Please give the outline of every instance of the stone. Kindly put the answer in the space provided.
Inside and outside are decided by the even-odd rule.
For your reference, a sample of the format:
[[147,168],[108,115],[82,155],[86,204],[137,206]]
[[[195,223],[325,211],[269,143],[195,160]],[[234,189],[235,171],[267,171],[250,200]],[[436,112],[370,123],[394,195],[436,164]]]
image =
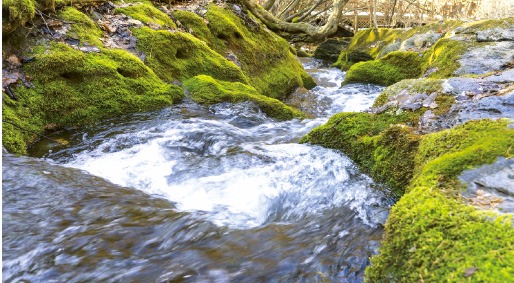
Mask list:
[[512,58],[514,58],[514,41],[503,41],[499,42],[492,42],[486,45],[481,45],[466,52],[461,57],[461,59],[457,60],[461,65],[455,72],[456,75],[473,74],[484,74],[495,71],[501,70],[506,65],[512,62]]
[[325,61],[331,63],[335,62],[338,58],[339,55],[343,49],[347,48],[350,42],[350,38],[345,38],[339,39],[331,38],[320,44],[316,49],[314,53],[314,57]]
[[464,171],[459,178],[467,187],[466,191],[461,195],[471,201],[471,204],[475,204],[483,208],[493,208],[497,209],[501,212],[510,213],[514,213],[514,159],[508,159],[501,157],[495,163],[488,165],[484,165],[478,168]]

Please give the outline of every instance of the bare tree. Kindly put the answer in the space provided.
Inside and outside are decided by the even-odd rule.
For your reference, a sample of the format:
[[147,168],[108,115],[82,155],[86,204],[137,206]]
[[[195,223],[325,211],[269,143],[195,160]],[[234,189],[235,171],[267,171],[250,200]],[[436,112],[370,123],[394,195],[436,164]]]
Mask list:
[[[298,8],[301,1],[297,1],[293,0],[287,3],[285,7],[280,11],[278,17],[261,6],[254,0],[241,0],[242,4],[254,15],[266,25],[267,27],[292,41],[314,42],[319,41],[336,32],[343,7],[347,4],[349,0],[333,0],[326,10],[330,11],[329,15],[326,21],[323,25],[319,26],[300,21],[308,19],[312,14],[316,8],[320,7],[326,0],[307,1],[315,4],[308,9],[304,9],[300,12],[295,14],[298,17],[287,17],[287,14],[295,10],[290,7]],[[270,0],[265,3],[265,7],[269,7],[268,2],[275,0]]]

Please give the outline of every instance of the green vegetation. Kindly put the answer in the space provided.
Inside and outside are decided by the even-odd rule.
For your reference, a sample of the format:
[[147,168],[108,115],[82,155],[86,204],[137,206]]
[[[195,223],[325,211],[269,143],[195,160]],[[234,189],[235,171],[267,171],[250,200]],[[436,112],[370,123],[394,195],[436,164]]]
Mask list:
[[211,49],[202,41],[189,34],[182,32],[172,32],[165,30],[153,30],[147,27],[132,30],[137,39],[137,48],[146,53],[146,64],[155,71],[160,78],[167,82],[171,82],[174,80],[184,80],[200,74],[206,74],[220,80],[247,83],[248,80],[239,67]]
[[397,51],[390,53],[384,57],[378,60],[357,63],[351,67],[348,71],[343,84],[346,84],[354,82],[363,82],[384,85],[390,85],[405,79],[415,78],[420,76],[422,74],[421,69],[422,59],[418,53],[414,52],[405,52]]
[[72,7],[68,7],[63,9],[59,13],[59,18],[65,21],[74,23],[71,27],[67,34],[71,38],[80,40],[81,45],[94,45],[98,47],[103,47],[103,43],[99,40],[102,36],[102,32],[92,20],[88,16],[83,13]]
[[[74,126],[85,125],[99,121],[103,119],[135,112],[147,111],[160,108],[171,104],[173,100],[182,97],[183,91],[177,86],[165,84],[146,66],[135,56],[123,50],[105,50],[100,53],[90,53],[86,54],[73,49],[62,43],[56,43],[51,45],[49,50],[36,56],[36,60],[26,66],[26,74],[34,78],[35,88],[26,88],[21,86],[14,89],[19,101],[15,101],[4,97],[3,110],[3,119],[10,121],[35,132],[42,132],[44,124],[56,124],[60,126]],[[3,123],[3,145],[11,152],[24,154],[28,143],[33,138],[33,134],[22,131],[14,126]]]
[[386,183],[392,190],[393,195],[398,197],[402,195],[412,176],[414,168],[414,155],[416,151],[419,138],[413,134],[410,128],[398,124],[413,123],[417,122],[418,116],[422,114],[423,110],[413,112],[403,112],[398,115],[391,113],[385,113],[378,115],[366,113],[342,113],[334,115],[327,123],[313,130],[301,140],[302,144],[308,142],[326,147],[340,150],[350,157],[363,171],[373,176],[376,181]]
[[243,20],[227,10],[211,4],[206,15],[209,24],[207,25],[212,35],[218,39],[223,43],[210,42],[210,46],[216,45],[218,47],[211,47],[216,50],[224,49],[224,54],[234,54],[237,58],[241,66],[241,70],[250,80],[250,84],[257,89],[258,92],[264,95],[275,98],[282,98],[292,92],[296,87],[301,86],[311,88],[315,86],[314,82],[303,69],[301,65],[290,51],[289,45],[285,40],[270,32],[255,19],[249,15]]
[[461,66],[457,61],[460,57],[467,49],[470,44],[463,41],[454,40],[447,38],[442,38],[435,43],[431,48],[424,53],[423,60],[423,70],[426,71],[432,69],[437,70],[428,76],[430,78],[445,78],[453,76],[455,71]]
[[376,59],[382,48],[387,45],[394,42],[395,39],[403,30],[379,28],[380,29],[368,29],[357,32],[353,37],[348,47],[341,52],[337,61],[333,65],[334,67],[338,67],[344,70],[348,70],[354,63]]
[[168,15],[151,5],[152,4],[141,3],[143,4],[134,5],[115,9],[115,12],[124,14],[142,22],[152,27],[161,28],[177,28],[176,24],[172,20]]
[[184,85],[194,101],[204,104],[211,104],[223,102],[229,102],[236,103],[246,101],[252,101],[266,114],[279,120],[288,120],[294,118],[303,118],[305,117],[303,113],[293,108],[288,106],[276,99],[260,95],[255,88],[241,83],[233,83],[216,80],[209,76],[204,75],[200,75],[186,81],[185,81]]
[[[483,164],[494,162],[498,156],[512,157],[511,148],[514,143],[514,130],[507,127],[509,121],[503,120],[497,121],[483,120],[470,122],[452,129],[428,135],[421,138],[418,151],[415,158],[416,172],[407,192],[393,208],[385,228],[386,232],[379,255],[372,258],[372,264],[366,271],[367,280],[371,282],[384,282],[397,281],[414,282],[418,281],[431,282],[509,282],[514,280],[514,268],[511,263],[514,262],[514,230],[512,226],[512,215],[504,216],[479,211],[472,207],[464,204],[455,194],[462,188],[456,177],[464,170]],[[470,275],[465,275],[467,270],[477,269]]]
[[226,48],[226,44],[223,40],[213,36],[203,18],[196,14],[192,12],[183,10],[178,10],[173,13],[174,18],[178,21],[183,29],[191,31],[192,35],[208,44],[210,48],[222,55],[223,55]]

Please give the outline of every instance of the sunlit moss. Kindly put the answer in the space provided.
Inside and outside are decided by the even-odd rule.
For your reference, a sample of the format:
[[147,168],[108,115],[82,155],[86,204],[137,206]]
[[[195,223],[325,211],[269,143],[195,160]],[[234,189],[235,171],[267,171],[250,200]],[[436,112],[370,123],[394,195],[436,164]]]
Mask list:
[[211,104],[223,102],[229,102],[236,103],[246,101],[252,101],[265,113],[271,117],[281,120],[287,120],[295,118],[302,118],[306,117],[303,113],[287,105],[276,99],[259,94],[256,89],[251,86],[240,83],[225,82],[216,80],[209,76],[204,75],[200,75],[186,81],[184,85],[194,101],[205,104]]
[[103,47],[103,43],[99,40],[102,36],[102,32],[99,28],[88,16],[83,13],[72,7],[67,7],[59,11],[59,18],[65,21],[74,23],[70,25],[70,29],[67,33],[68,37],[74,38],[80,40],[81,45],[87,44],[90,45],[94,45],[98,47]]
[[405,52],[397,51],[390,53],[381,59],[370,61],[357,63],[350,68],[347,73],[343,83],[362,82],[384,85],[390,85],[405,79],[417,78],[422,75],[421,70],[422,58],[417,52]]
[[[137,112],[153,110],[171,104],[173,100],[182,97],[183,92],[180,87],[163,83],[158,77],[135,56],[123,50],[105,50],[100,53],[90,53],[86,54],[60,43],[51,44],[49,51],[35,56],[35,61],[27,64],[25,68],[27,75],[34,77],[35,88],[26,88],[21,86],[14,89],[19,101],[4,99],[3,106],[4,111],[3,118],[9,119],[25,128],[38,133],[42,131],[44,125],[51,123],[62,126],[77,126],[90,124],[106,118]],[[9,151],[17,153],[25,153],[26,146],[34,135],[7,124],[3,125],[3,139],[9,142],[3,144]]]
[[493,213],[483,213],[470,206],[464,204],[455,194],[462,188],[456,177],[464,170],[480,165],[494,162],[498,156],[512,157],[510,150],[514,142],[514,130],[507,127],[508,121],[481,120],[469,122],[455,128],[428,135],[422,137],[415,159],[416,168],[414,177],[407,192],[393,208],[385,228],[386,232],[379,255],[372,258],[372,263],[365,273],[368,282],[412,281],[439,282],[509,282],[514,280],[514,268],[511,264],[514,260],[514,230],[512,226],[512,215],[500,216]]
[[228,81],[248,82],[248,78],[244,75],[239,67],[211,49],[202,41],[189,34],[182,32],[172,32],[164,30],[153,30],[146,27],[132,30],[137,38],[137,48],[146,53],[146,64],[155,71],[158,76],[165,81],[170,82],[174,80],[184,80],[200,74],[205,74],[221,80]]
[[157,25],[161,28],[177,28],[176,24],[172,20],[169,16],[152,5],[145,3],[124,7],[116,8],[114,12],[124,14],[142,22],[148,25],[153,26]]

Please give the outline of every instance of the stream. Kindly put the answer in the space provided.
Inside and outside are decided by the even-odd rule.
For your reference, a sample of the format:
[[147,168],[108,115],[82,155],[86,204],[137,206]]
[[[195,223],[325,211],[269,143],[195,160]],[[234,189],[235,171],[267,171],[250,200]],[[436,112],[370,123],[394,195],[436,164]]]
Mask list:
[[369,257],[377,253],[385,221],[392,201],[374,187],[373,181],[365,175],[342,153],[316,146],[296,143],[301,137],[336,113],[344,111],[362,111],[370,106],[383,88],[374,85],[354,84],[339,87],[345,73],[333,68],[324,68],[314,59],[303,59],[304,68],[319,82],[315,89],[294,94],[289,102],[314,118],[279,122],[267,117],[253,103],[200,105],[187,100],[172,107],[149,113],[136,114],[103,122],[90,128],[63,132],[56,137],[70,142],[67,147],[41,140],[30,150],[31,157],[19,157],[3,153],[3,175],[3,282],[363,282],[364,270],[369,263]]

